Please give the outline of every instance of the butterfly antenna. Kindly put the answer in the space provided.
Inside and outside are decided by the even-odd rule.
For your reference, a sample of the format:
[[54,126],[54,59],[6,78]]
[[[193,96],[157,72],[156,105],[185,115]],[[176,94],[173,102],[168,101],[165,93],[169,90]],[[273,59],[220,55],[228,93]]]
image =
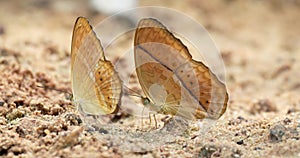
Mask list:
[[[137,92],[129,88],[125,85],[124,84],[125,89],[127,89],[127,91],[125,93],[125,95],[136,96],[134,97],[142,98],[142,95],[141,95]],[[129,93],[128,91],[130,91],[134,93],[136,94]]]
[[73,100],[73,94],[67,91],[54,88],[46,86],[44,86],[36,85],[36,87],[41,88],[48,90],[52,90],[67,94],[66,97],[68,100]]

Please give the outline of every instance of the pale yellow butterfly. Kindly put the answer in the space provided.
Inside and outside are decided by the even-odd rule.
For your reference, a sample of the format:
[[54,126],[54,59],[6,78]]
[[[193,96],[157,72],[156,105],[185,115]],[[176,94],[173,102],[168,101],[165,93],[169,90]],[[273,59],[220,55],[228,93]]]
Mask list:
[[143,98],[143,104],[147,106],[151,109],[159,113],[175,115],[183,117],[191,120],[207,118],[218,119],[226,110],[228,99],[228,94],[225,86],[209,68],[200,61],[193,60],[191,55],[185,45],[171,33],[168,29],[155,19],[149,18],[141,19],[136,30],[134,44],[134,53],[136,70],[140,84],[147,98]]
[[74,26],[73,33],[71,51],[71,77],[73,96],[74,103],[86,114],[99,115],[110,114],[116,112],[118,109],[118,104],[120,100],[122,91],[122,83],[120,79],[111,62],[105,59],[103,49],[100,42],[92,28],[87,19],[83,17],[79,17],[76,21]]

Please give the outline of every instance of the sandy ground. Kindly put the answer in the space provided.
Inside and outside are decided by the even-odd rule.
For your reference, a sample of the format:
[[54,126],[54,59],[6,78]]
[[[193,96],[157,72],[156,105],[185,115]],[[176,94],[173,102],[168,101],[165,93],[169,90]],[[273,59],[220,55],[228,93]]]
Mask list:
[[[75,19],[79,16],[88,17],[93,25],[106,16],[90,10],[87,4],[83,1],[52,1],[42,0],[16,1],[0,1],[0,156],[9,157],[175,157],[300,157],[300,80],[299,65],[300,55],[300,2],[291,0],[285,1],[278,0],[268,1],[240,1],[230,0],[205,2],[201,0],[175,1],[140,1],[138,5],[156,5],[168,7],[184,12],[196,19],[205,26],[221,51],[226,67],[226,76],[227,86],[230,97],[227,110],[214,126],[202,136],[179,137],[174,141],[151,151],[135,152],[126,152],[114,144],[115,139],[107,140],[98,140],[84,125],[80,116],[72,102],[66,96],[66,91],[71,93],[70,78],[70,47],[72,30]],[[116,116],[118,122],[123,121],[125,126],[129,116]],[[49,88],[38,88],[42,85]],[[52,89],[57,89],[63,92],[57,91]]]

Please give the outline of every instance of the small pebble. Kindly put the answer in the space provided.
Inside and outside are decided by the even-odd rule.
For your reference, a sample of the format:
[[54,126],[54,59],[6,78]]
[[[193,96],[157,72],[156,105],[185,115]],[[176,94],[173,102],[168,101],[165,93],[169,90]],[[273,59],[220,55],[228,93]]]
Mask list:
[[6,115],[6,119],[10,121],[14,120],[18,118],[24,117],[25,115],[25,113],[24,112],[19,110],[20,109],[13,109],[11,112]]
[[254,150],[261,150],[263,149],[259,147],[255,147]]
[[3,106],[4,105],[4,101],[1,101],[0,99],[0,106]]
[[289,118],[286,118],[282,121],[287,125],[292,122]]
[[81,124],[82,124],[82,120],[79,116],[75,114],[70,113],[65,115],[66,121],[70,123],[70,125],[74,125],[77,126]]
[[198,157],[201,158],[205,158],[210,157],[216,152],[217,152],[218,149],[214,146],[212,145],[208,145],[210,146],[206,146],[202,147],[199,153]]
[[276,125],[270,129],[270,132],[269,137],[272,142],[278,142],[282,141],[282,138],[285,133],[286,129],[283,125],[279,124],[280,125]]
[[110,133],[106,130],[102,128],[100,128],[99,131],[99,133],[103,134],[107,134]]
[[240,158],[242,155],[241,151],[237,149],[233,149],[233,153],[230,155],[234,158]]
[[242,145],[244,142],[243,138],[241,141],[240,139],[237,143],[238,145]]

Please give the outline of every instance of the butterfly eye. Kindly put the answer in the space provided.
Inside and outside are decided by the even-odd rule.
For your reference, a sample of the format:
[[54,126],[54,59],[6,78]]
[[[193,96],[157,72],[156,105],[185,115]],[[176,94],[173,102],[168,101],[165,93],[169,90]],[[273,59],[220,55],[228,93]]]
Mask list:
[[150,104],[150,100],[147,98],[143,98],[143,104],[146,105]]

